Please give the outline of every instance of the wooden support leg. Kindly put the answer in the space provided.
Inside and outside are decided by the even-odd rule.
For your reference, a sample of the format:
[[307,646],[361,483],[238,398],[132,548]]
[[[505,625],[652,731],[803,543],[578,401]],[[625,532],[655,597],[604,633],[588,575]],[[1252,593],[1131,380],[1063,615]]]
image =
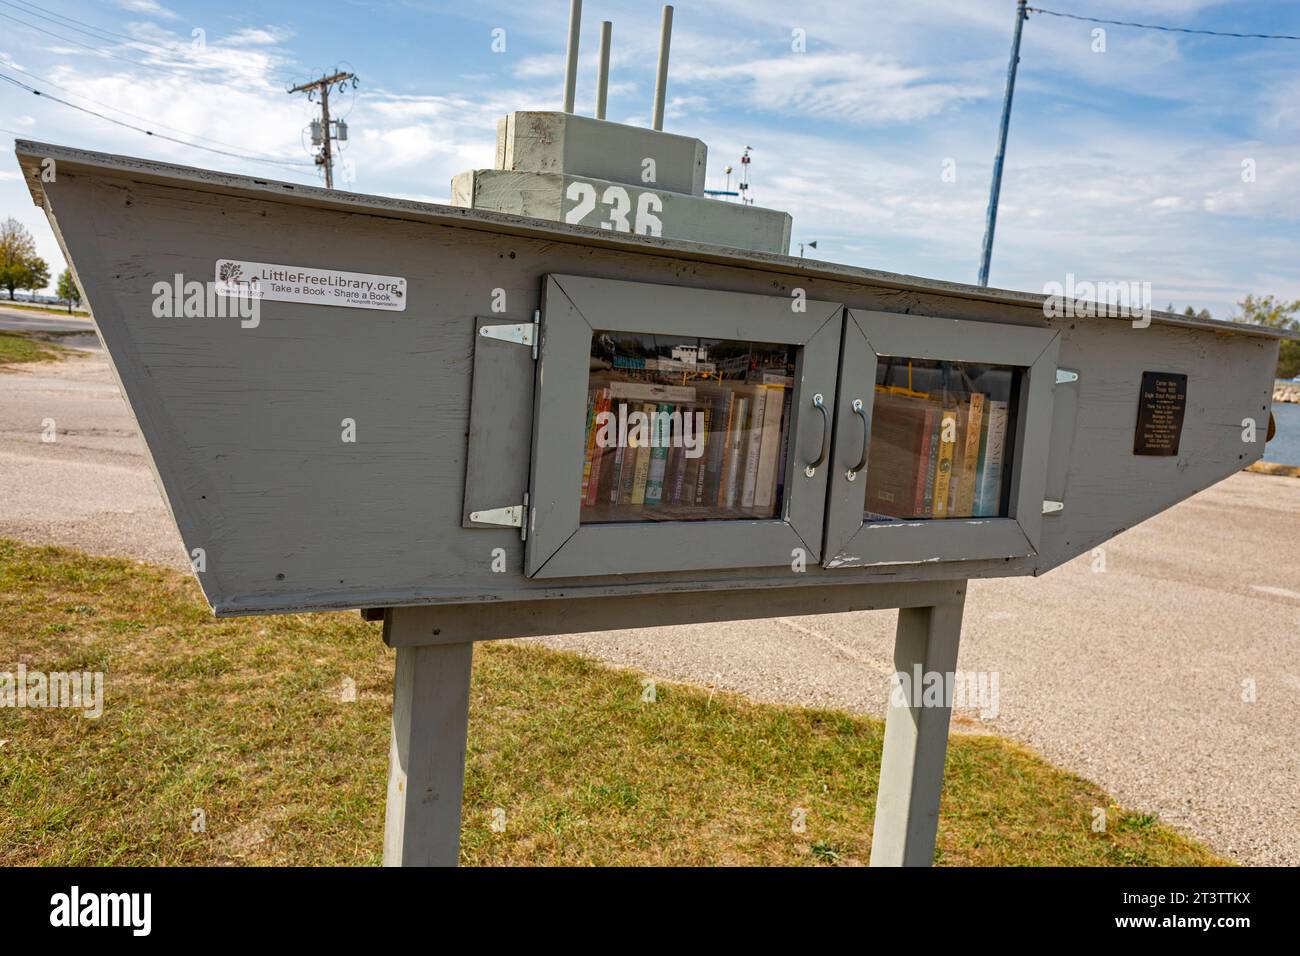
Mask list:
[[[894,662],[896,675],[887,717],[870,861],[872,866],[929,866],[933,862],[951,709],[952,676],[956,666],[961,625],[962,601],[953,604],[899,609]],[[928,680],[917,681],[918,669],[922,677],[932,674],[942,675],[941,703],[935,706],[932,689],[929,706],[923,706],[923,691]]]
[[[472,642],[426,646],[398,646],[395,679],[383,861],[385,866],[456,866],[458,861],[472,653]],[[390,625],[396,633],[403,627],[406,608],[389,611],[393,616]]]

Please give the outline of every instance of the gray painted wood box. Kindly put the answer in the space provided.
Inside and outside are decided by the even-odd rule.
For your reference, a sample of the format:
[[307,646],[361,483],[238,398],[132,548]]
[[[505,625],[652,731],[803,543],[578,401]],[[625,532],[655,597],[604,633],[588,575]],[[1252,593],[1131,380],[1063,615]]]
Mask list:
[[[1156,313],[1150,322],[1048,314],[1044,296],[980,288],[677,240],[626,235],[497,213],[336,192],[19,141],[19,162],[76,272],[187,549],[203,551],[202,589],[219,615],[378,606],[516,603],[521,612],[553,598],[653,596],[672,617],[677,600],[745,602],[770,614],[867,606],[879,586],[1043,573],[1262,457],[1279,341],[1270,330]],[[790,357],[790,375],[757,386],[787,399],[777,470],[782,484],[767,516],[723,520],[585,521],[581,500],[589,377],[599,346],[626,333],[761,345]],[[886,389],[900,363],[977,363],[1014,369],[1005,486],[987,516],[877,520],[862,508],[871,430],[903,387]],[[156,285],[175,279],[214,283],[222,260],[404,279],[401,310],[263,299],[255,328],[235,318],[158,316]],[[1175,453],[1135,454],[1146,372],[1185,379]],[[523,504],[523,529],[474,519]],[[1258,422],[1257,441],[1243,441],[1246,421]]]

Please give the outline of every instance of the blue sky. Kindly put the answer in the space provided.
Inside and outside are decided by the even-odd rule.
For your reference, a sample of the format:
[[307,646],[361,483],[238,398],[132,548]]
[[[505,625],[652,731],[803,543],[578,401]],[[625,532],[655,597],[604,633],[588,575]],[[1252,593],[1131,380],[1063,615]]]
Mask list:
[[[1037,291],[1072,272],[1079,280],[1151,282],[1155,306],[1195,304],[1225,318],[1246,292],[1300,297],[1300,42],[1220,39],[1107,26],[1101,53],[1092,24],[1033,14],[1026,25],[990,284]],[[492,166],[495,120],[511,110],[560,107],[568,0],[282,2],[147,0],[0,0],[0,73],[119,119],[211,145],[307,163],[302,133],[315,108],[285,86],[338,64],[359,74],[360,88],[336,104],[352,131],[338,183],[351,190],[446,202],[453,173]],[[759,204],[792,212],[795,239],[819,240],[819,258],[930,277],[974,282],[1013,20],[1014,0],[902,0],[895,2],[684,0],[676,5],[667,129],[707,141],[711,187],[746,146],[753,147],[753,193]],[[15,136],[303,182],[317,178],[311,166],[268,166],[159,141],[0,83],[0,214],[24,221],[56,271],[64,264],[42,214],[31,204],[8,146]],[[599,21],[614,21],[610,119],[648,124],[660,4],[586,0],[577,110],[592,113]],[[1201,29],[1300,34],[1300,4],[1278,0],[1042,0],[1047,9]],[[493,29],[505,29],[506,51],[492,52]],[[806,31],[806,53],[791,50],[794,30]]]

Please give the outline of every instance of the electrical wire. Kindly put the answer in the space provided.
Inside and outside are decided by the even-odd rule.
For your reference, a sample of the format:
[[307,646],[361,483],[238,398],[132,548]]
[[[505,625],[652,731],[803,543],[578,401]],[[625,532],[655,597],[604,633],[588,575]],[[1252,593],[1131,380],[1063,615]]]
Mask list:
[[[236,150],[243,148],[239,145],[225,142],[171,126],[130,111],[104,103],[53,82],[47,78],[37,75],[14,63],[0,54],[0,67],[19,72],[50,87],[60,90],[92,104],[150,124],[195,139]],[[270,156],[257,155],[256,158],[278,163],[283,161]]]
[[188,77],[186,73],[157,64],[153,64],[116,54],[110,50],[88,44],[74,38],[68,37],[26,22],[6,13],[0,13],[0,18],[6,19],[43,34],[67,43],[71,43],[93,52],[102,54],[117,60],[146,68]]
[[1091,17],[1031,7],[1026,7],[1026,11],[1040,14],[1081,21],[1146,29],[1166,32],[1234,38],[1253,39],[1285,40],[1298,41],[1300,36],[1292,35],[1252,33],[1239,33],[1187,28],[1173,27]]
[[[87,22],[50,11],[23,0],[0,0],[0,4],[7,6],[27,16],[34,16],[65,29],[71,29],[97,40],[120,46],[128,44],[161,54],[172,59],[173,65],[182,65],[175,61],[176,51],[124,34],[96,26]],[[107,49],[88,46],[74,39],[43,30],[48,35],[111,55]],[[139,65],[160,69],[169,69],[157,64],[148,64],[128,58],[117,57]],[[295,76],[294,70],[274,69],[267,72],[284,76]],[[12,19],[33,29],[42,29],[8,15]]]
[[36,95],[98,118],[152,137],[181,145],[246,161],[286,167],[314,166],[314,163],[295,161],[266,159],[226,150],[210,147],[176,138],[128,123],[43,92],[13,77],[0,73],[0,79]]

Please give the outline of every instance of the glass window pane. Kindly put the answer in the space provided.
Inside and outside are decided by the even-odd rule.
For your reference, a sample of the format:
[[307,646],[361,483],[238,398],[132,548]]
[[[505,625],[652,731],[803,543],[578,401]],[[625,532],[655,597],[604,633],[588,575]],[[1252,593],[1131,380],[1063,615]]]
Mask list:
[[776,518],[782,514],[796,353],[795,346],[654,334],[597,331],[593,334],[586,415],[586,437],[580,514],[582,523]]
[[865,489],[864,516],[865,522],[1007,516],[1019,386],[1024,370],[1017,367],[881,356],[878,363]]

